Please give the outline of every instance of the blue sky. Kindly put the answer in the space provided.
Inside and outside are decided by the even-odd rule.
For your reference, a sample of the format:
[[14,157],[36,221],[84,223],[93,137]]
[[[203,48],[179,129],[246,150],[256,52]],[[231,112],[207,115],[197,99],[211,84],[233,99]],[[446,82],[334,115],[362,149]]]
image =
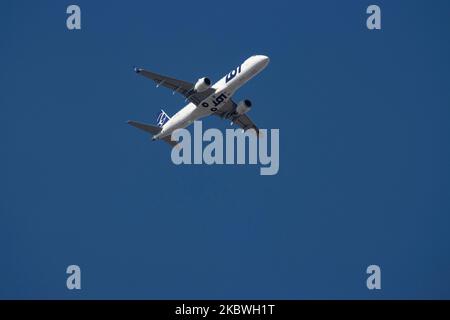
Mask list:
[[[0,148],[0,298],[65,299],[219,299],[359,299],[450,298],[450,175],[449,170],[450,120],[449,1],[278,1],[258,2],[228,1],[219,5],[208,1],[118,1],[113,3],[105,1],[2,1],[0,8]],[[236,100],[248,98],[253,101],[251,116],[261,128],[280,128],[280,170],[277,176],[260,176],[257,166],[174,166],[167,144],[150,142],[147,136],[124,123],[129,119],[153,122],[160,107],[173,115],[183,104],[183,99],[132,72],[134,65],[192,82],[205,75],[216,81],[252,54],[270,55],[271,64],[236,94]],[[66,27],[66,7],[74,2],[82,8],[82,31],[69,31]],[[366,27],[366,7],[376,2],[382,9],[382,31],[369,31]],[[66,266],[77,263],[82,269],[82,291],[66,290]],[[366,268],[375,263],[382,269],[382,290],[370,292],[366,287]],[[228,129],[228,122],[207,118],[202,126]]]

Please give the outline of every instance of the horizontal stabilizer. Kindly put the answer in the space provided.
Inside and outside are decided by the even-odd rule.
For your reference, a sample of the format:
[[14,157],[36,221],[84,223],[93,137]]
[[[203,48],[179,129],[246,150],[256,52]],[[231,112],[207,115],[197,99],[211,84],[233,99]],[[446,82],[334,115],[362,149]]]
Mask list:
[[162,129],[161,127],[150,125],[143,123],[138,122],[129,120],[127,123],[139,129],[147,132],[153,135],[159,134]]
[[177,145],[178,143],[177,141],[173,141],[171,140],[171,136],[167,136],[161,139],[162,140],[164,141],[173,147]]
[[[129,120],[127,123],[139,129],[149,133],[153,136],[159,133],[162,129],[161,127],[150,125],[143,123],[138,122]],[[167,143],[173,147],[174,146],[178,144],[179,143],[175,141],[171,141],[171,138],[172,137],[168,136],[161,139],[161,140]]]

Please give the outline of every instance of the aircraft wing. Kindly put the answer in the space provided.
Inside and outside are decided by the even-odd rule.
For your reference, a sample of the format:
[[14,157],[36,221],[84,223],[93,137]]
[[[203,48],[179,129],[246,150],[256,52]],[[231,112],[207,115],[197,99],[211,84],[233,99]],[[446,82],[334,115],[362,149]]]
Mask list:
[[228,119],[240,127],[245,130],[251,129],[255,129],[255,130],[259,135],[259,130],[257,126],[253,122],[246,114],[240,115],[235,112],[237,105],[231,98],[228,102],[223,105],[223,107],[216,111],[214,114],[223,118]]
[[171,89],[173,93],[177,92],[181,94],[188,100],[197,105],[202,101],[212,94],[216,90],[209,88],[202,92],[196,92],[194,89],[195,84],[188,82],[172,78],[139,68],[135,67],[135,72],[152,80],[156,82],[158,87],[161,86]]

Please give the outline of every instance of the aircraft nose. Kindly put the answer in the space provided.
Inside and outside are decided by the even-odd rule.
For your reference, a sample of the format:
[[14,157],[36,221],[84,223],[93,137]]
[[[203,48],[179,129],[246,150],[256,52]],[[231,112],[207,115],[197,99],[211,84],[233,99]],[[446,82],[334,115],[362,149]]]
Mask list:
[[256,59],[258,60],[258,64],[259,64],[263,67],[268,66],[266,65],[270,62],[270,58],[268,56],[262,55],[258,55],[254,57],[258,58]]

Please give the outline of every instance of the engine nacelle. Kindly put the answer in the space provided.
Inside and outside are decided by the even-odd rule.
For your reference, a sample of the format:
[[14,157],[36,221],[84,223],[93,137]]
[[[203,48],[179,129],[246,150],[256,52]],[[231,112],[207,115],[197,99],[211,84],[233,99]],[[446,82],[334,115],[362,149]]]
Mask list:
[[252,105],[251,101],[246,99],[247,100],[241,101],[239,102],[236,109],[236,112],[240,115],[247,113],[249,111],[250,111]]
[[206,90],[211,86],[211,82],[209,78],[205,77],[204,78],[200,78],[196,83],[194,89],[197,92],[202,92]]

